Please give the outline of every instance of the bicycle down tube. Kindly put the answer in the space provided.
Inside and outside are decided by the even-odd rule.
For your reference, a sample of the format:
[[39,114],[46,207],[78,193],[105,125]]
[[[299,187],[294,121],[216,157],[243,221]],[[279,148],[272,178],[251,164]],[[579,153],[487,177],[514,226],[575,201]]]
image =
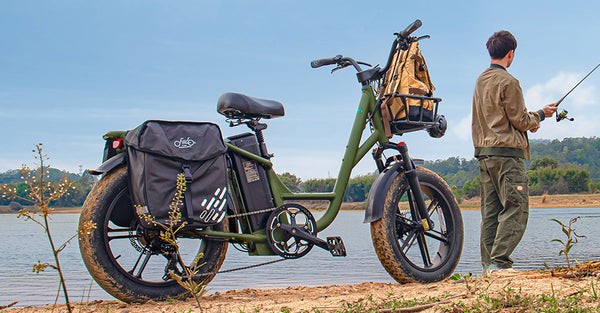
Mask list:
[[[346,149],[335,185],[333,192],[323,193],[293,193],[282,183],[273,169],[273,165],[271,161],[228,143],[228,148],[241,155],[256,161],[266,167],[268,179],[276,207],[283,205],[284,201],[293,200],[326,200],[330,202],[328,207],[323,216],[317,220],[317,230],[321,231],[329,226],[333,221],[339,212],[352,170],[356,165],[371,149],[376,143],[384,143],[388,141],[383,130],[383,126],[379,111],[375,111],[375,97],[372,89],[369,85],[362,88],[362,94]],[[375,112],[371,120],[373,127],[373,133],[361,144],[362,135],[367,124],[368,116],[370,112]],[[253,236],[252,240],[257,238]]]

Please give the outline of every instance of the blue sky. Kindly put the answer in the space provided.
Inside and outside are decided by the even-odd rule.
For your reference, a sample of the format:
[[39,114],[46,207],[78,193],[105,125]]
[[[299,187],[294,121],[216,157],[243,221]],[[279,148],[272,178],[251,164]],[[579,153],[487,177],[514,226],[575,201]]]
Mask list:
[[[0,109],[0,171],[17,168],[23,163],[32,164],[31,150],[34,143],[43,142],[52,166],[74,172],[81,168],[94,168],[100,163],[104,143],[101,137],[106,131],[131,129],[148,119],[211,121],[219,124],[225,136],[248,131],[244,127],[230,128],[215,110],[218,96],[229,91],[280,101],[285,105],[286,116],[268,121],[269,128],[265,132],[269,151],[275,154],[275,171],[294,173],[303,179],[336,177],[360,94],[360,87],[351,68],[331,75],[328,68],[310,69],[310,60],[341,54],[374,64],[385,63],[395,33],[419,17],[424,25],[415,34],[432,36],[420,43],[436,89],[435,96],[441,97],[440,112],[448,118],[449,126],[446,136],[440,139],[431,138],[424,132],[411,133],[393,139],[407,142],[413,157],[434,160],[455,156],[471,159],[473,152],[470,131],[471,96],[475,79],[490,63],[484,43],[493,32],[502,29],[510,30],[518,40],[515,61],[508,71],[520,80],[528,107],[533,110],[558,99],[600,61],[599,21],[600,2],[594,1],[444,1],[403,2],[397,1],[95,1],[0,1]],[[575,123],[545,121],[539,131],[529,138],[591,137],[600,135],[600,72],[595,72],[561,104],[575,119]],[[353,172],[353,176],[369,173],[376,167],[367,155]]]

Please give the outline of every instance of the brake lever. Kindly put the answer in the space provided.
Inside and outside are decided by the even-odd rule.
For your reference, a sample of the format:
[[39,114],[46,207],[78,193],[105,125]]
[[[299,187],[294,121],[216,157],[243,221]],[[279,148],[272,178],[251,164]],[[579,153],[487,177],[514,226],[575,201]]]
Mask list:
[[331,70],[331,74],[333,74],[335,71],[340,70],[349,66],[350,65],[352,64],[339,64],[334,68]]
[[398,39],[399,49],[404,50],[408,50],[410,46],[413,42],[417,42],[423,39],[428,39],[431,37],[428,35],[421,36],[419,37],[413,36],[406,38],[400,37],[398,33],[394,34],[398,36]]

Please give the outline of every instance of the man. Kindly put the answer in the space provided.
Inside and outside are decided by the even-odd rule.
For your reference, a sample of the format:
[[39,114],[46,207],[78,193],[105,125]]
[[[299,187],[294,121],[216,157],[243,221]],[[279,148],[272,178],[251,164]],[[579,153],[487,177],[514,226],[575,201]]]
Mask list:
[[480,248],[484,275],[499,270],[512,270],[513,261],[509,256],[519,243],[525,230],[529,213],[528,180],[524,160],[530,160],[530,149],[527,131],[535,132],[539,129],[541,120],[552,116],[557,109],[556,103],[545,106],[537,112],[527,111],[519,81],[509,74],[506,70],[512,63],[517,45],[516,39],[507,31],[500,31],[493,34],[486,43],[491,59],[491,66],[480,75],[476,82],[473,96],[472,135],[475,152],[480,164],[481,210],[482,215]]

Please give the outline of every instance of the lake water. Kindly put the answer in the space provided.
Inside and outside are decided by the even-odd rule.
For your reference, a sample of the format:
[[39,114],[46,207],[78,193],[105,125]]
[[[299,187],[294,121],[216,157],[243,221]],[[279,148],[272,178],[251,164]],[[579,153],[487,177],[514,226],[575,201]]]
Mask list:
[[[254,288],[281,288],[294,285],[312,286],[336,284],[351,284],[363,282],[394,282],[380,264],[371,243],[369,224],[362,224],[364,212],[341,212],[333,224],[319,235],[322,239],[327,236],[342,236],[349,256],[334,258],[328,252],[316,247],[305,257],[246,270],[220,274],[208,285],[209,293],[231,289]],[[38,261],[53,263],[53,258],[41,227],[33,222],[20,220],[11,214],[0,214],[0,235],[2,246],[0,257],[0,305],[5,305],[15,301],[19,302],[17,306],[39,305],[53,303],[58,289],[57,271],[50,269],[38,274],[32,273],[32,265]],[[564,256],[559,256],[560,244],[550,241],[555,238],[564,239],[560,226],[549,219],[556,218],[564,222],[577,215],[582,217],[574,226],[579,234],[587,236],[572,248],[570,255],[580,261],[600,259],[600,226],[600,208],[560,208],[556,209],[531,209],[529,224],[523,239],[512,256],[517,269],[540,269],[545,262],[551,266],[565,263]],[[60,255],[61,264],[65,273],[70,300],[75,301],[102,299],[114,299],[95,283],[84,266],[76,239]],[[479,248],[480,211],[463,211],[465,238],[462,256],[456,272],[480,274]],[[57,243],[61,243],[76,232],[79,214],[57,214],[52,217],[51,231],[54,235]],[[230,247],[222,270],[279,259],[271,256],[251,257]],[[61,296],[58,303],[65,303]]]

